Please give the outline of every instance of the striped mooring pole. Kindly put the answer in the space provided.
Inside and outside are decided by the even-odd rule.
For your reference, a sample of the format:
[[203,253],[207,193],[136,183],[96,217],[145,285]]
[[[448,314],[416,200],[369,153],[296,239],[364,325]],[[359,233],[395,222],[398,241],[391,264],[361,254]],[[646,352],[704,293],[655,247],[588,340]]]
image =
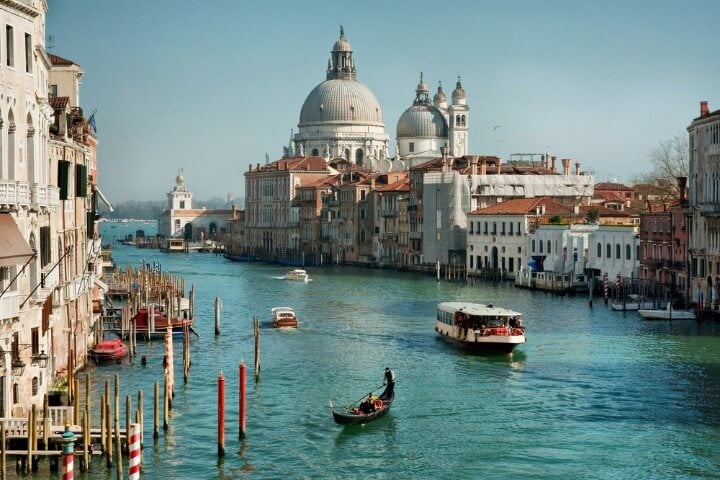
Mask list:
[[129,467],[128,480],[140,480],[141,463],[140,430],[140,423],[130,423],[129,444]]
[[604,272],[603,276],[604,290],[604,299],[606,306],[608,302],[608,273]]
[[73,462],[74,458],[74,443],[76,440],[75,434],[71,431],[69,422],[65,422],[65,430],[62,436],[62,480],[74,480],[74,466]]

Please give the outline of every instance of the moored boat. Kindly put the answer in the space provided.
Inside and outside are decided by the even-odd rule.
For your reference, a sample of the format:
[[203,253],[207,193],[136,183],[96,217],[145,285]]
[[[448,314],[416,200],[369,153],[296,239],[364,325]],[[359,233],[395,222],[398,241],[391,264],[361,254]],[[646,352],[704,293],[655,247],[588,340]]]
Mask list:
[[310,279],[306,271],[302,269],[293,269],[286,273],[282,278],[286,280],[307,282]]
[[639,315],[644,319],[649,320],[679,320],[696,319],[696,315],[694,311],[674,310],[670,302],[668,302],[666,309],[642,309],[638,310]]
[[182,335],[185,327],[189,327],[191,331],[194,322],[190,315],[187,299],[182,299],[181,306],[180,315],[169,319],[167,314],[163,311],[153,307],[153,315],[149,314],[147,307],[141,307],[133,318],[136,330],[139,334],[151,337],[163,337],[166,333],[169,324],[174,335]]
[[525,329],[522,325],[521,313],[492,305],[466,302],[444,302],[437,305],[437,314],[435,330],[442,338],[454,344],[476,351],[500,352],[511,353],[516,346],[526,342]]
[[111,340],[103,340],[97,343],[94,347],[89,350],[88,355],[90,357],[97,362],[106,362],[119,361],[124,357],[125,357],[128,351],[127,346],[119,339],[113,339]]
[[298,324],[298,320],[294,310],[289,307],[276,307],[271,309],[271,320],[273,327],[278,328],[297,328]]
[[394,400],[394,388],[388,385],[381,395],[376,397],[371,394],[363,398],[362,402],[357,406],[352,405],[344,407],[343,411],[337,411],[331,405],[333,418],[336,423],[344,425],[355,424],[362,424],[367,423],[383,416],[389,411]]
[[653,309],[655,306],[655,302],[651,300],[643,300],[639,295],[635,294],[629,294],[626,301],[616,301],[612,303],[611,308],[612,310],[621,311],[636,311],[642,309]]

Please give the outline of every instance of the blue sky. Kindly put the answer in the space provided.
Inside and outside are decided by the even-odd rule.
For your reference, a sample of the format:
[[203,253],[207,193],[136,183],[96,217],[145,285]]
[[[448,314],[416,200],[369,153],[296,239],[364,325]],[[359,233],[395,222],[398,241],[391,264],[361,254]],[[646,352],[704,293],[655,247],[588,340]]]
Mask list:
[[470,107],[470,152],[476,154],[549,153],[581,162],[581,169],[595,171],[596,181],[623,180],[650,169],[648,153],[657,144],[682,132],[699,112],[699,100],[709,100],[711,111],[720,108],[720,64],[718,60],[720,1],[403,1],[151,0],[50,0],[46,28],[51,52],[78,63],[85,71],[80,102],[87,113],[97,108],[100,186],[112,201],[164,199],[180,167],[196,198],[244,194],[244,174],[250,164],[264,163],[266,151],[272,160],[280,158],[307,94],[325,78],[325,68],[341,22],[353,49],[359,80],[370,88],[380,101],[394,154],[396,120],[411,105],[420,70],[434,92],[440,79],[449,94],[460,74]]

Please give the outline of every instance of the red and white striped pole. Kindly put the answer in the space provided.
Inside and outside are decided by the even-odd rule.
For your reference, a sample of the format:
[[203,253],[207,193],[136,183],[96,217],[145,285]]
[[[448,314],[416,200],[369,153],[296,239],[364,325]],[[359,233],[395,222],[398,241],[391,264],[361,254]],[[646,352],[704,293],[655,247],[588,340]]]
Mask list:
[[62,480],[74,480],[74,443],[76,440],[75,434],[71,431],[69,422],[65,422],[65,430],[62,436],[61,442],[63,447],[62,450]]
[[603,276],[604,290],[604,299],[606,306],[608,302],[608,273],[604,272]]
[[140,424],[136,423],[130,424],[129,441],[129,469],[128,480],[140,480],[141,462],[140,435]]

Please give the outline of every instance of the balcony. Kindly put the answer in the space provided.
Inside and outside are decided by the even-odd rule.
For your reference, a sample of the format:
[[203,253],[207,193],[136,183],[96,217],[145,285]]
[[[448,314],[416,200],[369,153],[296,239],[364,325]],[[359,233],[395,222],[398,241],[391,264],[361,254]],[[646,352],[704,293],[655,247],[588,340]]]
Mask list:
[[36,291],[36,293],[39,292],[38,296],[42,298],[46,298],[59,284],[59,267],[52,268],[54,264],[50,264],[41,270],[41,277],[42,281],[41,288]]
[[57,187],[49,185],[34,183],[30,187],[31,206],[36,209],[44,209],[50,207],[57,207],[59,204],[59,190]]
[[422,238],[422,232],[409,232],[409,239],[414,240],[421,240]]
[[76,278],[66,283],[61,287],[62,297],[65,304],[78,298],[82,294],[89,291],[90,289],[91,274],[86,273],[76,277]]
[[13,291],[6,291],[0,299],[0,320],[10,319],[19,315],[20,296],[19,292]]
[[382,210],[382,211],[381,215],[384,217],[397,217],[398,213],[397,210],[392,210],[386,209],[388,210]]
[[5,205],[17,208],[22,206],[27,207],[30,203],[30,188],[28,182],[9,181],[5,180],[0,182],[0,206]]

